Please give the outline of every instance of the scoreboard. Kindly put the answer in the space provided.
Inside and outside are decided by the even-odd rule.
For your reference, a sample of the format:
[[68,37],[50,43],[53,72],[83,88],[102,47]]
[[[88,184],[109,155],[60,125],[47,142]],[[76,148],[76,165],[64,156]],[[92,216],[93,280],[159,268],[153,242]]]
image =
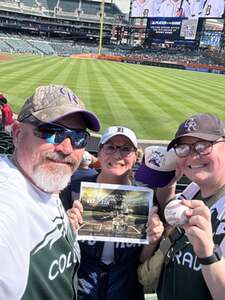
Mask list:
[[197,18],[201,17],[202,18],[223,18],[225,4],[224,0],[133,0],[131,10],[131,16],[136,18],[141,17],[176,17]]
[[190,40],[195,40],[195,38],[197,30],[198,23],[198,19],[173,18],[148,18],[148,20],[146,30],[146,42],[154,42],[154,40],[160,41],[164,42],[165,40],[169,41]]
[[179,39],[180,29],[182,19],[178,18],[149,18],[147,24],[146,34],[147,38],[164,40],[164,39],[169,40],[175,40]]

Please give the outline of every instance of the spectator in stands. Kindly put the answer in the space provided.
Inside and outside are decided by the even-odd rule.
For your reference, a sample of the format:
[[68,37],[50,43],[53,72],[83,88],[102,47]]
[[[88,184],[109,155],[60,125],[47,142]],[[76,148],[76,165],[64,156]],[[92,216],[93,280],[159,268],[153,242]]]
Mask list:
[[89,151],[84,151],[84,153],[80,164],[78,169],[76,170],[72,176],[71,180],[78,181],[82,180],[82,178],[87,177],[91,177],[97,175],[98,173],[95,169],[91,167],[98,159],[93,155],[88,152]]
[[85,181],[89,179],[87,178],[92,178],[98,174],[97,170],[91,166],[98,161],[98,159],[87,151],[85,151],[82,158],[79,168],[75,171],[71,178],[71,185],[70,183],[71,190],[68,191],[72,194],[71,195],[70,201],[67,205],[67,207],[65,207],[65,203],[63,203],[65,208],[68,209],[73,205],[73,200],[75,199],[79,199],[79,194],[81,181]]
[[2,118],[2,129],[8,133],[11,134],[14,120],[13,119],[13,113],[11,109],[11,108],[7,102],[7,100],[3,94],[0,94],[0,106]]
[[[88,152],[89,151],[84,151],[84,153],[80,164],[79,167],[74,173],[71,178],[71,183],[60,193],[60,197],[63,201],[63,205],[66,210],[70,209],[73,205],[73,201],[79,199],[81,181],[85,181],[94,176],[98,174],[98,171],[100,166],[97,157],[96,157]],[[95,165],[96,166],[98,166],[97,170]]]
[[159,11],[159,15],[162,17],[187,17],[191,16],[190,4],[189,3],[187,0],[181,1],[183,0],[165,0],[160,6]]
[[89,135],[86,128],[98,131],[100,126],[97,117],[92,113],[86,110],[76,95],[68,88],[59,85],[39,86],[32,96],[27,99],[18,116],[18,120],[14,126],[13,135],[15,150],[12,157],[0,159],[0,242],[0,299],[50,299],[55,300],[60,299],[77,299],[77,285],[76,274],[80,259],[79,247],[57,193],[66,186],[70,180],[72,174],[79,165]]
[[[78,275],[79,279],[79,300],[89,300],[112,299],[123,300],[127,299],[132,300],[137,300],[144,299],[143,290],[137,279],[137,268],[141,249],[140,245],[134,244],[132,245],[124,243],[105,242],[95,241],[80,241],[81,253],[81,264]],[[130,172],[136,160],[136,153],[138,146],[136,137],[134,132],[127,128],[118,126],[114,126],[106,129],[101,138],[99,144],[99,148],[98,157],[101,163],[101,170],[100,174],[87,181],[112,184],[129,185],[135,184],[130,179]],[[73,209],[69,210],[68,213],[76,230],[78,226],[83,221],[78,211],[82,211],[81,204],[77,201],[75,201]]]
[[198,184],[200,188],[200,193],[196,200],[182,200],[182,204],[190,208],[185,212],[188,219],[186,224],[182,226],[183,230],[173,243],[166,257],[166,261],[162,270],[157,293],[159,300],[188,299],[198,300],[213,299],[220,300],[224,299],[225,281],[224,271],[225,269],[225,261],[223,257],[225,254],[225,229],[224,225],[225,215],[225,175],[224,171],[225,165],[225,124],[214,115],[204,113],[200,113],[185,120],[179,127],[174,138],[168,145],[168,149],[174,148],[177,156],[177,163],[182,172],[192,181]]

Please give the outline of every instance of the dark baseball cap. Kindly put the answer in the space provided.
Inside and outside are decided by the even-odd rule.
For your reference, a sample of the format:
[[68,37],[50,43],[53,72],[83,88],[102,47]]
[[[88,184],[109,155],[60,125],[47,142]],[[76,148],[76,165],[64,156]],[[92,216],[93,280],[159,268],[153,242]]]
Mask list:
[[187,136],[194,137],[205,140],[210,141],[215,141],[222,137],[225,137],[225,126],[224,122],[214,115],[207,113],[201,113],[194,115],[189,118],[182,123],[179,127],[175,135],[175,137],[169,144],[166,150],[170,150],[173,146],[177,144],[178,140],[182,137]]
[[94,131],[100,131],[100,124],[99,120],[95,114],[85,109],[84,105],[76,95],[68,88],[62,85],[48,85],[38,87],[33,94],[27,99],[22,108],[18,116],[18,121],[23,122],[29,122],[29,117],[32,121],[33,116],[39,121],[45,123],[49,123],[54,122],[65,117],[66,116],[74,114],[74,118],[77,112],[81,114],[87,127],[88,128]]

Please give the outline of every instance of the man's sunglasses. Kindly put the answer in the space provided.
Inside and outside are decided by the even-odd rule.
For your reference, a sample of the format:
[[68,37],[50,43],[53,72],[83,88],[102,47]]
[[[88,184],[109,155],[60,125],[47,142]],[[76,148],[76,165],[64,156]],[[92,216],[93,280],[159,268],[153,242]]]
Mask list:
[[81,129],[77,129],[67,128],[61,125],[50,123],[40,124],[39,126],[34,128],[33,132],[35,136],[45,140],[46,143],[55,144],[59,144],[65,140],[67,138],[69,138],[73,147],[79,149],[83,148],[87,145],[88,139],[91,135],[85,130]]

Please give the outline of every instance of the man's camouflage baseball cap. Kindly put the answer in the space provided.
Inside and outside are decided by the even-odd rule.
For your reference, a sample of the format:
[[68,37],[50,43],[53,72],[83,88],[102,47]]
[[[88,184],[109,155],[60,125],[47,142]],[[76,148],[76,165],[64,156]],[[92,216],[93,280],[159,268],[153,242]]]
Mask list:
[[74,93],[68,88],[62,85],[48,85],[46,86],[41,86],[36,89],[33,95],[28,98],[24,104],[18,116],[18,121],[23,122],[29,123],[29,119],[31,119],[34,117],[39,121],[45,123],[49,123],[54,122],[66,116],[73,114],[80,113],[85,121],[87,128],[88,128],[94,131],[100,131],[100,123],[96,115],[90,111],[86,110],[84,105]]
[[190,117],[181,124],[180,125],[175,135],[175,137],[169,144],[167,148],[167,150],[169,150],[175,146],[180,138],[186,136],[194,137],[208,141],[215,141],[222,137],[225,137],[225,126],[224,122],[214,115],[207,113],[200,113]]

